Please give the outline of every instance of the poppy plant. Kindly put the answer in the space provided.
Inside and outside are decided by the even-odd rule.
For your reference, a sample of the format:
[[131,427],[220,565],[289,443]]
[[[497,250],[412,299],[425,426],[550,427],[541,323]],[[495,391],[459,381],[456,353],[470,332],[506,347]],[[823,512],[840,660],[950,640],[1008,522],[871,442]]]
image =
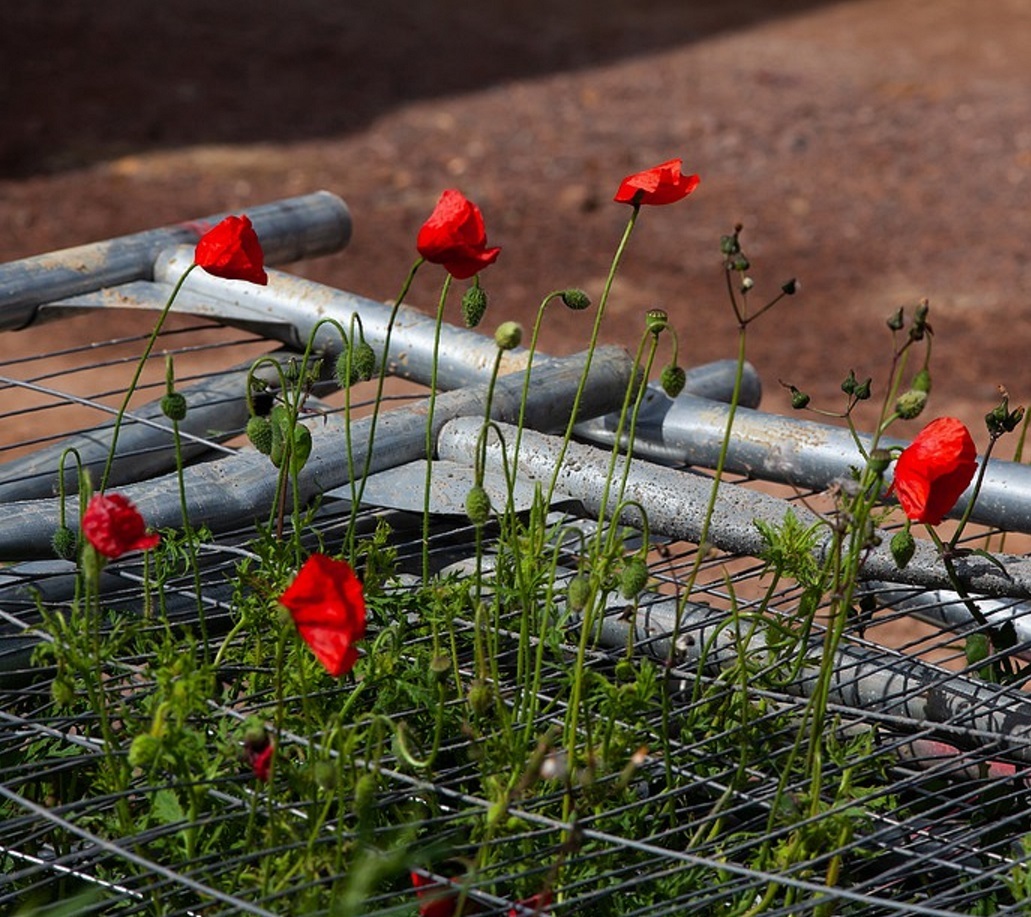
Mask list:
[[416,247],[420,255],[427,261],[442,265],[455,279],[468,279],[495,261],[500,253],[500,247],[488,247],[486,243],[486,231],[481,211],[458,190],[450,189],[442,193],[433,211],[419,231]]
[[226,279],[242,280],[261,285],[267,285],[268,278],[264,268],[264,254],[259,240],[248,216],[230,216],[226,217],[202,236],[196,246],[194,262],[211,275]]
[[124,496],[117,494],[100,494],[93,495],[82,518],[82,530],[85,537],[98,553],[110,559],[115,559],[128,552],[136,550],[148,550],[157,546],[161,537],[156,533],[148,533],[143,518],[133,504]]
[[682,159],[673,159],[641,172],[626,177],[620,185],[614,198],[616,202],[632,204],[663,205],[676,202],[686,197],[696,188],[700,181],[699,175],[682,175]]
[[279,602],[288,609],[301,637],[330,674],[336,678],[350,670],[359,656],[354,645],[365,634],[366,612],[362,586],[351,567],[345,561],[333,559],[321,554],[314,554],[306,561],[289,587],[280,597]]
[[937,526],[953,507],[972,479],[977,469],[976,447],[966,426],[956,418],[942,417],[930,422],[900,454],[896,462],[891,490],[895,493],[904,512],[911,521]]

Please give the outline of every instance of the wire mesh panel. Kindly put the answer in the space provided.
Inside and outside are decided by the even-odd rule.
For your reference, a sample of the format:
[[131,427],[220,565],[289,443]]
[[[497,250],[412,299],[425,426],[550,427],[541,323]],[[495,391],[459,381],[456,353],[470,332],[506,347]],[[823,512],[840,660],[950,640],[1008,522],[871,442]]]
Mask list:
[[[735,425],[718,487],[704,455],[735,385],[724,368],[697,371],[678,400],[641,388],[632,432],[619,419],[637,368],[617,350],[537,361],[525,386],[526,351],[507,354],[509,376],[488,374],[498,350],[490,339],[311,284],[277,273],[266,291],[248,295],[205,278],[183,291],[184,315],[162,330],[116,438],[113,420],[127,391],[111,375],[130,377],[148,331],[117,334],[98,322],[89,341],[5,360],[5,448],[0,588],[0,902],[5,912],[44,912],[62,901],[84,914],[958,914],[1024,912],[1031,901],[1029,782],[1031,710],[1024,688],[1028,573],[1019,549],[1022,470],[997,463],[988,482],[1010,496],[978,510],[983,526],[954,547],[954,578],[947,577],[933,545],[921,543],[904,569],[888,553],[889,517],[862,541],[862,575],[844,600],[823,578],[849,483],[848,450],[832,476],[816,463],[755,462],[750,424],[763,427],[754,380]],[[333,678],[310,652],[277,599],[311,554],[348,558],[362,576],[368,623],[353,670]],[[105,475],[163,535],[160,548],[99,563],[83,550],[55,557],[53,533],[77,522],[79,490]],[[285,473],[243,435],[251,416],[268,414],[300,385],[311,451]],[[363,335],[411,385],[341,387],[330,368],[356,341],[322,327],[304,309],[318,315],[363,316]],[[182,252],[158,253],[154,278],[100,278],[50,310],[107,309],[114,292],[135,311],[163,303]],[[188,397],[181,429],[161,411],[170,385]],[[426,386],[436,334],[447,343],[435,397]],[[468,495],[482,486],[490,508],[480,514]],[[809,424],[805,435],[831,443],[828,431]],[[33,404],[33,431],[14,426]],[[576,438],[563,436],[576,404]]]

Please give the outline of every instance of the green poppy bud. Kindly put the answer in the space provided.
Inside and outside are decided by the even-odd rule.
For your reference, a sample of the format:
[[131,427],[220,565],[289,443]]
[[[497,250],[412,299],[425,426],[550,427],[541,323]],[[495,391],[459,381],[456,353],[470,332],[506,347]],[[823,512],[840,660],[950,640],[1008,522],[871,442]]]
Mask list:
[[633,599],[643,591],[647,583],[648,575],[648,568],[642,557],[634,556],[628,561],[623,570],[620,580],[620,594],[626,599]]
[[883,475],[890,465],[892,460],[891,454],[887,449],[877,448],[871,452],[869,460],[869,466],[872,472],[879,476]]
[[477,716],[484,716],[490,711],[493,701],[493,692],[490,685],[480,679],[476,679],[471,683],[468,693],[468,699],[470,707]]
[[892,538],[890,544],[890,549],[893,557],[900,570],[904,569],[908,564],[914,555],[916,547],[914,538],[907,527],[897,532]]
[[911,387],[912,389],[926,393],[931,392],[931,376],[928,369],[924,368],[919,371],[914,378]]
[[361,340],[354,349],[352,360],[353,371],[358,381],[367,381],[373,378],[376,371],[376,356],[371,346],[366,341]]
[[161,399],[161,409],[163,414],[170,419],[177,422],[182,420],[186,417],[187,411],[187,403],[185,398],[180,392],[170,392]]
[[520,325],[513,321],[507,321],[498,326],[494,334],[496,345],[502,350],[511,350],[519,346],[522,338],[522,329]]
[[268,456],[272,451],[273,429],[272,423],[267,417],[251,416],[246,426],[246,434],[248,439],[257,451]]
[[807,407],[811,400],[809,395],[801,391],[792,385],[789,385],[792,409],[801,410]]
[[928,397],[927,392],[911,389],[898,397],[895,407],[895,411],[900,418],[908,420],[916,418],[923,410],[926,404]]
[[683,368],[677,365],[669,364],[662,371],[660,378],[661,385],[665,393],[671,398],[677,397],[683,390],[686,383],[686,374]]
[[55,531],[51,542],[54,553],[59,559],[69,560],[74,557],[77,545],[77,537],[75,532],[69,527],[65,525],[60,527]]
[[467,289],[461,300],[461,310],[465,324],[468,328],[475,328],[483,318],[488,304],[487,293],[476,283]]
[[336,358],[334,370],[334,375],[338,385],[342,389],[346,389],[360,380],[359,379],[357,369],[354,362],[354,352],[348,349],[344,349]]
[[489,519],[491,504],[489,496],[483,487],[479,485],[474,485],[467,494],[465,504],[466,514],[474,525],[483,525]]
[[561,297],[564,304],[570,309],[576,311],[581,311],[586,309],[591,305],[591,301],[587,293],[581,289],[571,288],[562,292]]
[[588,577],[578,574],[569,581],[567,588],[567,603],[569,608],[575,612],[579,612],[583,611],[587,604],[590,594],[590,583]]

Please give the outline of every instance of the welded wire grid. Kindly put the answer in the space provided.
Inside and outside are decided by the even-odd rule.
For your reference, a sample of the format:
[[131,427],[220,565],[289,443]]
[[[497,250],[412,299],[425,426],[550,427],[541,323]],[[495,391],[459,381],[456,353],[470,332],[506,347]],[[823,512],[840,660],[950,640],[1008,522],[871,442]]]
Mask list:
[[[894,712],[891,703],[860,708],[832,702],[828,730],[838,738],[839,756],[823,762],[824,800],[812,809],[808,782],[785,764],[807,722],[803,693],[786,680],[782,690],[753,689],[745,722],[719,729],[714,711],[744,702],[738,684],[686,652],[659,671],[673,683],[672,705],[635,708],[633,727],[667,739],[642,747],[625,774],[608,776],[588,791],[604,799],[608,783],[613,805],[563,812],[563,787],[512,801],[506,829],[491,836],[490,869],[462,886],[468,913],[534,913],[516,903],[517,889],[555,887],[551,913],[605,914],[738,913],[762,905],[764,913],[954,914],[1021,911],[1031,906],[1031,856],[1021,840],[1031,832],[1026,760],[1010,752],[1003,736],[979,734],[964,722],[920,722]],[[168,795],[169,787],[137,778],[124,796],[79,792],[100,753],[94,714],[63,715],[52,703],[48,670],[29,661],[42,608],[59,609],[72,599],[73,567],[57,560],[13,565],[0,585],[5,674],[0,703],[0,909],[82,895],[79,912],[189,914],[292,913],[297,896],[320,884],[328,891],[322,913],[335,913],[330,893],[343,876],[305,877],[262,893],[234,893],[233,877],[259,870],[269,854],[304,857],[312,842],[302,830],[281,835],[276,849],[256,849],[232,858],[170,858],[168,842],[154,858],[155,843],[191,829],[231,833],[275,805],[302,827],[323,803],[319,799],[260,797],[246,771],[211,777],[203,820],[189,824],[173,817],[123,837],[101,836],[100,818],[121,803]],[[384,851],[399,843],[431,850],[450,864],[476,859],[470,825],[485,818],[493,803],[476,792],[483,774],[466,734],[444,736],[439,765],[427,777],[388,752],[380,762],[377,807],[403,811],[418,831],[403,838],[383,826],[362,841]],[[677,595],[697,565],[691,606],[724,621],[731,606],[746,614],[767,588],[761,561],[710,552],[697,564],[696,546],[671,542],[652,554],[650,585],[637,616]],[[847,632],[847,642],[889,661],[895,653],[944,664],[910,692],[948,685],[966,665],[956,635],[879,605],[875,588]],[[233,622],[233,575],[254,530],[221,532],[201,547],[201,592],[211,633],[226,633]],[[563,659],[575,655],[579,623],[574,613],[557,620],[539,704],[538,736],[561,728],[567,697]],[[401,576],[391,589],[415,589],[421,558],[421,520],[410,512],[362,509],[358,528],[369,537],[381,520],[389,521]],[[254,338],[236,335],[204,345],[201,326],[170,332],[155,353],[204,348],[202,376],[236,363]],[[103,601],[113,627],[119,614],[138,615],[144,570],[137,557],[107,567]],[[474,555],[474,529],[460,516],[435,519],[430,548],[437,569]],[[55,383],[68,379],[67,370],[36,372],[31,358],[5,364],[51,403],[117,401],[118,390],[88,389],[62,400]],[[104,687],[130,705],[152,693],[142,660],[129,653],[106,666]],[[413,913],[417,900],[405,874],[367,888],[366,914]],[[607,610],[617,636],[591,645],[588,667],[609,674],[627,652],[620,628],[632,615],[624,601]],[[173,625],[196,620],[194,575],[185,573],[165,584],[166,614]],[[346,500],[324,503],[313,524],[326,551],[339,547],[352,515]],[[211,705],[207,726],[214,741],[269,698],[238,695],[230,706]],[[513,608],[501,623],[499,669],[515,671],[521,611]],[[338,845],[359,831],[347,811],[329,818],[315,844]],[[782,585],[768,604],[790,626],[801,598],[798,586]],[[666,632],[636,635],[633,651],[667,660]],[[108,362],[100,345],[60,356],[80,361],[83,374]],[[551,521],[591,532],[592,524],[567,506],[553,510]],[[677,648],[700,640],[705,626],[690,618],[683,625]],[[577,547],[571,541],[561,556],[559,584],[573,575]],[[280,735],[281,750],[319,744],[319,736]],[[788,857],[801,826],[807,839],[807,858]],[[469,679],[476,672],[471,650],[466,643],[458,668]],[[160,397],[164,378],[157,367],[147,383],[150,398]],[[18,415],[18,387],[8,381],[6,412]],[[759,742],[764,754],[741,763],[740,749]],[[44,446],[52,435],[42,432],[18,445]],[[443,869],[423,874],[453,890]],[[829,790],[845,782],[852,791],[836,802]],[[478,623],[459,619],[458,633],[472,633]],[[219,678],[234,678],[231,652]],[[425,636],[405,647],[417,657]],[[897,651],[875,641],[887,632]],[[838,687],[847,692],[850,673],[844,670]],[[351,687],[336,687],[343,704]],[[372,620],[367,645],[378,636]],[[110,340],[112,353],[127,342]]]

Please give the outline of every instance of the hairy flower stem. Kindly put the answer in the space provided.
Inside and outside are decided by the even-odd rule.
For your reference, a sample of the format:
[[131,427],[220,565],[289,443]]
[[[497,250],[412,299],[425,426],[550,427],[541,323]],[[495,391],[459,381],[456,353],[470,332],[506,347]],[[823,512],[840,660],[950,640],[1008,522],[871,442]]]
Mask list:
[[184,272],[174,287],[152,330],[142,355],[137,364],[135,372],[115,418],[110,447],[98,490],[103,493],[109,479],[116,451],[119,432],[132,397],[138,385],[144,369],[171,308],[187,278],[197,265],[193,263]]
[[372,412],[369,423],[369,430],[364,465],[356,495],[353,501],[349,523],[349,540],[353,541],[353,535],[361,502],[372,461],[375,439],[375,435],[382,404],[385,381],[388,369],[391,339],[398,313],[411,287],[418,270],[426,261],[421,256],[412,265],[392,306],[385,330],[382,356],[377,375],[377,383]]
[[570,442],[589,374],[600,331],[602,321],[617,272],[640,212],[640,203],[635,203],[622,236],[616,248],[599,302],[588,345],[585,363],[574,398],[569,420],[563,436],[563,441],[546,495],[546,503],[550,505],[558,480],[564,460],[564,456]]
[[430,510],[432,479],[432,464],[436,446],[433,434],[433,423],[436,399],[440,340],[444,307],[453,276],[447,274],[441,289],[435,321],[434,339],[426,423],[426,435],[425,446],[426,468],[425,473],[422,536],[422,577],[424,584],[429,582],[430,563],[429,559],[430,525]]

